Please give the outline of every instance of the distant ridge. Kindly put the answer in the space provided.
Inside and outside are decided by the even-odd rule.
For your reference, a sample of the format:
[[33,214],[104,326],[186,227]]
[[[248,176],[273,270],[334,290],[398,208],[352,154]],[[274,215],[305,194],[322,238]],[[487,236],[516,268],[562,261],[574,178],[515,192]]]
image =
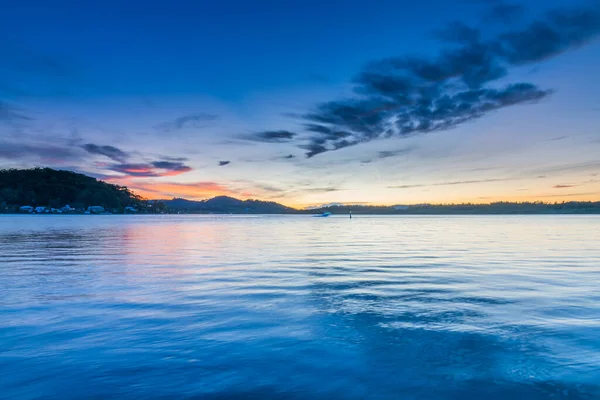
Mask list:
[[240,214],[244,213],[263,214],[274,214],[297,213],[298,210],[275,202],[256,200],[241,200],[227,196],[218,196],[211,199],[196,201],[180,198],[176,198],[169,200],[158,200],[170,209],[195,213],[231,213]]
[[559,203],[527,202],[518,203],[506,202],[499,202],[484,204],[428,204],[385,206],[351,205],[337,205],[311,209],[312,213],[330,212],[334,214],[348,214],[350,211],[354,214],[395,215],[461,215],[496,214],[504,215],[513,214],[600,214],[600,202],[585,202],[571,201]]

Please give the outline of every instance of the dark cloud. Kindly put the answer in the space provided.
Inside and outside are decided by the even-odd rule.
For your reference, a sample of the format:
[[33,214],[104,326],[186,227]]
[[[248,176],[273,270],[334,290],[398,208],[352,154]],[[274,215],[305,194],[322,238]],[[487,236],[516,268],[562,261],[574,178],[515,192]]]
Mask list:
[[[90,143],[81,146],[68,143],[47,144],[49,143],[4,141],[0,139],[0,160],[7,160],[21,162],[25,164],[59,165],[64,167],[68,165],[70,170],[79,170],[78,165],[90,165],[89,154],[105,156],[116,163],[109,164],[103,163],[96,164],[96,167],[109,171],[116,172],[132,177],[151,177],[174,176],[188,172],[193,169],[181,161],[171,161],[179,158],[164,159],[147,162],[138,162],[132,161],[132,155],[113,146],[103,145],[98,145]],[[102,173],[90,171],[85,173],[100,177],[112,177]]]
[[183,129],[192,128],[201,128],[205,127],[207,122],[210,122],[218,119],[218,116],[214,114],[204,113],[195,114],[187,115],[160,124],[155,127],[157,129],[164,132],[170,132]]
[[291,159],[296,157],[292,154],[289,154],[289,155],[283,157],[281,158],[287,159]]
[[412,148],[398,149],[400,150],[382,151],[378,152],[377,157],[377,158],[382,159],[394,157],[399,155],[403,155],[411,152],[415,149],[411,147]]
[[322,153],[329,151],[326,147],[321,144],[315,143],[316,142],[311,142],[310,144],[298,146],[302,149],[307,150],[306,155],[309,158]]
[[245,139],[255,141],[270,143],[278,143],[287,142],[293,139],[296,135],[295,133],[285,130],[277,130],[275,131],[264,131],[253,134],[245,137]]
[[188,159],[177,157],[164,157],[160,160],[148,162],[131,162],[132,155],[131,154],[113,146],[88,143],[80,147],[91,154],[102,155],[118,163],[107,166],[107,169],[133,177],[150,177],[173,176],[188,172],[193,169],[183,163]]
[[396,156],[399,153],[395,151],[380,151],[378,154],[378,158],[382,159],[389,158]]
[[149,163],[125,163],[115,164],[108,166],[108,169],[112,171],[117,172],[133,177],[158,177],[179,175],[192,170],[192,168],[182,163],[165,161],[157,161]]
[[166,161],[156,161],[151,163],[153,167],[163,169],[176,170],[182,168],[188,168],[184,164],[180,162]]
[[185,157],[176,157],[164,156],[160,156],[161,159],[167,161],[182,162],[189,161],[189,158]]
[[556,189],[560,189],[576,187],[578,185],[566,185],[562,184],[564,185],[556,185],[552,187]]
[[[587,8],[576,8],[553,10],[547,14],[547,21],[539,21],[532,24],[526,29],[520,32],[520,36],[507,34],[505,37],[508,43],[514,47],[512,54],[516,62],[530,62],[541,61],[574,48],[580,47],[596,37],[600,34],[600,2],[593,7]],[[537,39],[537,44],[532,43]]]
[[89,153],[104,156],[118,162],[124,163],[130,156],[129,154],[113,146],[107,145],[98,145],[90,143],[80,146]]
[[109,166],[108,169],[117,172],[127,175],[132,176],[144,177],[151,176],[156,176],[152,170],[152,166],[147,164],[141,163],[137,164],[133,163],[123,163]]
[[[409,56],[394,57],[370,62],[358,73],[353,82],[355,97],[321,103],[303,117],[306,142],[299,145],[309,157],[381,138],[409,136],[447,130],[486,116],[495,111],[511,106],[536,103],[552,94],[552,90],[540,88],[532,83],[522,82],[498,84],[498,80],[506,76],[512,67],[538,63],[585,44],[600,34],[600,5],[554,10],[541,15],[531,22],[491,36],[478,29],[456,21],[435,33],[444,45],[438,55],[432,58]],[[493,12],[506,20],[519,13],[518,7],[498,3]]]
[[351,101],[344,103],[338,101],[326,104],[326,110],[306,117],[315,120],[322,121],[324,125],[314,125],[309,129],[314,133],[309,143],[299,146],[307,151],[306,156],[311,157],[326,152],[366,142],[375,139],[396,136],[407,136],[451,129],[466,122],[480,118],[492,111],[517,104],[534,103],[550,95],[552,91],[542,90],[531,84],[525,83],[516,83],[501,89],[476,89],[438,95],[434,97],[422,97],[412,105],[391,104],[385,101],[379,101],[379,105],[375,106],[374,102],[359,102]]
[[218,165],[220,166],[224,166],[230,164],[230,161],[219,161]]

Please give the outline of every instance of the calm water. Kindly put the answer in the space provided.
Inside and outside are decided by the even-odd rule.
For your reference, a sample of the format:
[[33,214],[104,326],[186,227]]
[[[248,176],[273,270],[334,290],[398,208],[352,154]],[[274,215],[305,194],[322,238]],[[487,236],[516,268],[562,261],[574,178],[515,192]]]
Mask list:
[[295,216],[236,217],[185,216],[0,216],[0,399],[128,398],[279,399],[600,399],[600,218],[596,216],[496,216],[315,218]]

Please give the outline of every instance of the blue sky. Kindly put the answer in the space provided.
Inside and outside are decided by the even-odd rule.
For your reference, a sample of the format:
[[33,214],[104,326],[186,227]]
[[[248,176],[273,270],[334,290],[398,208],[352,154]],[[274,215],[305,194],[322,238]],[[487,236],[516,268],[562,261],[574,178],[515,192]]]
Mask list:
[[600,81],[596,78],[600,57],[600,6],[594,1],[529,1],[517,3],[468,0],[454,1],[426,0],[419,2],[397,1],[221,1],[80,2],[62,1],[3,2],[0,29],[0,168],[46,166],[75,170],[126,185],[151,198],[204,198],[219,194],[275,200],[295,206],[339,202],[374,204],[514,200],[600,200],[600,123]]

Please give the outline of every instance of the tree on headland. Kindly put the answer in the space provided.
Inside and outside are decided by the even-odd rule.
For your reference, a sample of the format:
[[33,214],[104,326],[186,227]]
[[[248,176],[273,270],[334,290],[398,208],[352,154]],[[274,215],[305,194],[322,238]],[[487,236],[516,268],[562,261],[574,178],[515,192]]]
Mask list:
[[4,204],[0,211],[5,213],[7,209],[14,209],[24,205],[33,206],[41,206],[59,208],[68,205],[74,208],[86,208],[90,206],[101,206],[108,210],[115,210],[121,213],[125,207],[130,206],[142,211],[147,211],[149,207],[146,200],[130,191],[127,187],[110,184],[85,175],[74,172],[47,168],[24,169],[26,170],[10,169],[0,170],[0,205]]

